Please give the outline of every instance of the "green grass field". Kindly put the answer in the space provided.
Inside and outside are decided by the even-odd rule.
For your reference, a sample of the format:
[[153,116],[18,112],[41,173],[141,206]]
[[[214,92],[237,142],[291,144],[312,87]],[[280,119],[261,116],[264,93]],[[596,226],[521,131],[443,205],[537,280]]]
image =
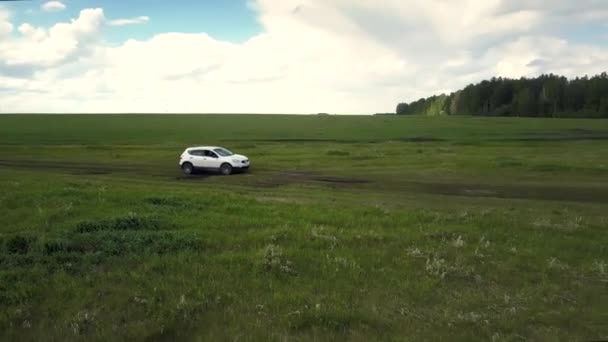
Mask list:
[[[415,340],[567,341],[608,339],[608,120],[580,120],[324,116],[221,115],[1,115],[0,120],[0,340],[220,340]],[[211,174],[182,176],[177,164],[180,153],[189,145],[221,145],[251,158],[251,172],[224,177]]]

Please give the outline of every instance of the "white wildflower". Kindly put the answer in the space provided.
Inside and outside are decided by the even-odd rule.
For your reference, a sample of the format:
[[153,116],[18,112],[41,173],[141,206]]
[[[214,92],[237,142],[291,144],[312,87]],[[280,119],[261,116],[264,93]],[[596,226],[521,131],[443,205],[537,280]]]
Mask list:
[[458,238],[452,242],[452,245],[456,248],[461,248],[465,245],[465,241],[463,240],[461,236],[458,236]]
[[593,269],[597,272],[602,276],[606,276],[607,274],[607,267],[608,265],[603,261],[596,260],[593,264]]

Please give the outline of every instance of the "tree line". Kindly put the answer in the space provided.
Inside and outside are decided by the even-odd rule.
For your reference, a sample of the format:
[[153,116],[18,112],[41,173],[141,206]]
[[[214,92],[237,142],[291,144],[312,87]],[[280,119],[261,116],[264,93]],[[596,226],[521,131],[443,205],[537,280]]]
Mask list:
[[469,85],[463,89],[450,94],[436,95],[409,103],[400,103],[397,107],[396,114],[407,115],[415,114],[432,116],[443,115],[505,116],[540,117],[579,117],[608,118],[608,74],[604,73],[591,77],[586,76],[569,80],[565,77],[551,74],[532,78],[511,79],[507,78],[496,78]]

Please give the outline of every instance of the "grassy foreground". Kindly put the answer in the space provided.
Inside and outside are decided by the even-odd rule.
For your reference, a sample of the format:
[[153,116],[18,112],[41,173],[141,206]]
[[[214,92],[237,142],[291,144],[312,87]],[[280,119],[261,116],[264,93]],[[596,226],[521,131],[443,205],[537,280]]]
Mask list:
[[[597,120],[275,116],[215,115],[79,116],[0,116],[0,340],[429,340],[591,340],[608,338],[608,184],[608,122]],[[227,177],[203,174],[183,178],[177,168],[177,158],[186,145],[219,144],[252,158],[252,171]]]

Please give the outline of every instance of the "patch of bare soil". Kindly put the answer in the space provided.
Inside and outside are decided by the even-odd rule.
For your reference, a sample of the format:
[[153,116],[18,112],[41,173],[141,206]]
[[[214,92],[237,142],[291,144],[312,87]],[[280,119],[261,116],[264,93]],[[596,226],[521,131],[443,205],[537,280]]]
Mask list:
[[87,163],[67,161],[13,160],[4,160],[0,160],[0,167],[21,168],[35,170],[48,170],[77,175],[103,175],[115,173],[140,173],[143,169],[143,167],[135,165],[119,165],[105,164]]
[[281,172],[262,177],[254,182],[251,186],[268,187],[278,187],[293,184],[322,184],[330,187],[351,188],[360,188],[366,185],[376,185],[378,190],[392,192],[415,193],[422,193],[452,196],[479,198],[528,199],[533,200],[564,201],[598,203],[608,203],[608,188],[585,186],[575,186],[547,184],[481,184],[434,182],[400,182],[388,185],[383,184],[381,180],[374,181],[367,179],[322,176],[311,172],[303,172]]
[[589,140],[608,140],[608,132],[601,130],[577,129],[568,129],[555,132],[551,132],[531,133],[521,137],[505,139],[502,141],[566,141]]
[[420,192],[444,195],[470,197],[484,197],[514,199],[527,199],[557,201],[585,202],[596,203],[608,203],[608,188],[603,188],[587,186],[571,186],[532,184],[486,184],[482,185],[470,184],[446,183],[433,183],[411,182],[408,187]]
[[[242,179],[241,184],[246,186],[274,188],[294,184],[314,184],[326,186],[331,188],[354,189],[370,189],[369,185],[373,185],[377,190],[391,192],[414,193],[422,193],[452,196],[483,198],[525,199],[540,200],[598,203],[608,203],[608,188],[576,185],[544,184],[480,184],[445,182],[431,182],[403,181],[392,183],[383,183],[381,179],[371,179],[330,176],[307,171],[294,171],[290,172],[272,172],[257,174],[252,174]],[[214,173],[200,173],[190,176],[175,176],[179,170],[174,173],[170,173],[134,165],[119,165],[84,163],[64,161],[0,160],[0,167],[48,170],[76,175],[105,175],[114,173],[166,177],[182,181],[204,181]]]
[[255,185],[265,187],[277,187],[286,185],[299,183],[335,185],[347,185],[366,184],[371,182],[365,179],[329,176],[325,176],[305,171],[295,171],[293,172],[281,172],[263,176],[255,182]]

